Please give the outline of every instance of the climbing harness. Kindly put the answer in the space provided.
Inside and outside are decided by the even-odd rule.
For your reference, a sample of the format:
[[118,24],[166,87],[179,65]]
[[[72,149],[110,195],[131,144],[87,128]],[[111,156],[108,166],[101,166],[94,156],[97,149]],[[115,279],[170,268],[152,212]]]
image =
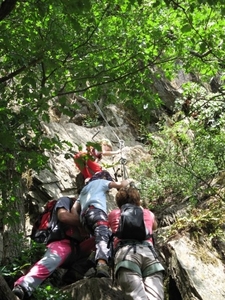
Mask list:
[[[106,122],[107,126],[109,126],[112,132],[115,136],[119,143],[119,146],[121,157],[119,161],[120,165],[120,169],[119,167],[115,172],[115,170],[113,166],[115,179],[117,181],[118,176],[118,172],[121,171],[121,176],[123,179],[127,179],[129,177],[128,174],[127,170],[125,164],[126,166],[126,159],[122,157],[122,150],[124,147],[124,140],[119,139],[118,135],[117,135],[109,124],[104,115],[102,111],[96,102],[94,104],[97,110],[104,120]],[[98,134],[100,130],[99,130],[93,135],[92,140]]]

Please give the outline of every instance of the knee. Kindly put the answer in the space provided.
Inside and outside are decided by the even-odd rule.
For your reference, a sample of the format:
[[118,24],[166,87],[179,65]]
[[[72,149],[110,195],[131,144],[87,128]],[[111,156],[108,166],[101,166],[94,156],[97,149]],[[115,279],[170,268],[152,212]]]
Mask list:
[[108,242],[110,234],[110,232],[107,225],[97,225],[95,228],[94,232],[96,241],[103,241]]

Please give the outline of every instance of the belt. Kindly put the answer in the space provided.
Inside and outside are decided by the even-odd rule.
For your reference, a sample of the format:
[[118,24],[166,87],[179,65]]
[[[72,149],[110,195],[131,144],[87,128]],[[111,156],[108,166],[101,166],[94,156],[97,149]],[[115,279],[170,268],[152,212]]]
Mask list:
[[130,240],[122,240],[124,241],[119,241],[117,248],[118,247],[122,247],[128,245],[141,245],[149,247],[150,245],[150,247],[153,246],[151,242],[150,241],[146,241]]
[[158,260],[158,256],[154,248],[154,247],[151,242],[146,241],[142,241],[141,243],[141,241],[133,240],[127,240],[123,241],[120,241],[117,246],[115,250],[115,253],[121,248],[125,246],[130,245],[131,247],[130,246],[127,252],[124,257],[125,260],[125,258],[127,253],[134,247],[134,251],[136,251],[136,245],[141,245],[145,246],[149,248],[153,254],[156,260],[157,258]]

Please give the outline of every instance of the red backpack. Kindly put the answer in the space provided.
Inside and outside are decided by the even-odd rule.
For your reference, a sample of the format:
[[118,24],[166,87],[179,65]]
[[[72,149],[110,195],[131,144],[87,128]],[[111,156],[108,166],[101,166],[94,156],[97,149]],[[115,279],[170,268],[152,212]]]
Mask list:
[[[44,212],[40,213],[38,217],[33,225],[30,237],[34,242],[40,243],[47,244],[53,241],[64,239],[66,236],[63,226],[61,226],[56,218],[52,216],[53,211],[56,204],[58,200],[52,199],[54,200],[50,200],[45,204],[44,208]],[[70,198],[71,202],[71,207],[74,202],[75,198]]]
[[42,243],[47,244],[50,235],[53,228],[55,224],[53,224],[52,215],[53,210],[57,202],[57,200],[53,199],[54,200],[50,200],[45,204],[44,209],[45,210],[41,213],[40,213],[35,222],[33,225],[30,237],[32,240],[38,243]]

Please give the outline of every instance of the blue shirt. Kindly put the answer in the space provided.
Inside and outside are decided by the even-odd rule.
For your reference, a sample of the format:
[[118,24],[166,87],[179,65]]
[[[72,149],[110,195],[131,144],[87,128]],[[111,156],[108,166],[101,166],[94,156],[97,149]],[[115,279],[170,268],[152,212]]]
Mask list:
[[90,182],[83,188],[77,200],[80,204],[81,206],[81,213],[87,209],[88,207],[92,205],[102,210],[106,213],[107,213],[107,197],[106,193],[110,190],[109,185],[111,181],[110,181],[103,179],[98,179]]

